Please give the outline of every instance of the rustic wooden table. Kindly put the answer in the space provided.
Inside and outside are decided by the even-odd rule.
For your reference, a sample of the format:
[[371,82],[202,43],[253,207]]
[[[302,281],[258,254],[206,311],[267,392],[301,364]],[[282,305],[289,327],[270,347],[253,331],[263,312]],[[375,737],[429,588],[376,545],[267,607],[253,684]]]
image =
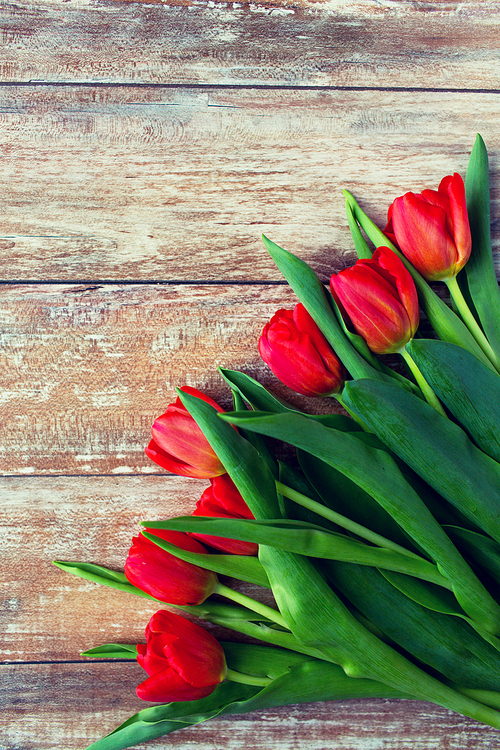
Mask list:
[[[389,201],[406,190],[435,187],[443,175],[465,169],[476,132],[481,132],[491,153],[493,216],[499,216],[500,4],[489,0],[419,2],[402,0],[257,0],[253,3],[176,0],[155,3],[100,0],[14,0],[1,5],[0,98],[2,223],[0,393],[2,431],[0,441],[2,534],[2,663],[3,713],[0,747],[6,750],[80,750],[141,707],[134,690],[143,673],[135,663],[91,663],[78,656],[82,650],[106,641],[138,642],[155,605],[72,577],[52,566],[51,559],[84,560],[121,568],[139,519],[190,513],[206,484],[163,474],[143,454],[152,421],[173,398],[175,385],[196,385],[228,406],[228,396],[215,369],[220,365],[246,371],[283,396],[284,392],[259,360],[256,344],[261,327],[278,307],[293,305],[293,296],[263,251],[261,232],[309,261],[324,279],[354,258],[343,210],[341,188],[348,187],[383,226]],[[156,748],[307,748],[311,750],[482,750],[500,747],[498,732],[427,703],[367,700],[282,708],[214,721],[153,742]]]

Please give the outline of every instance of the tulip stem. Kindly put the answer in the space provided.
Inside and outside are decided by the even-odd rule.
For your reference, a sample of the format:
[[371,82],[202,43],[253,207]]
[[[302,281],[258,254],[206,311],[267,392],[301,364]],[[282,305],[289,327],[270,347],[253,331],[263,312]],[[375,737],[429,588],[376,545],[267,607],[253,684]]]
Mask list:
[[230,588],[219,582],[215,586],[213,593],[223,596],[257,613],[283,627],[288,630],[287,623],[278,611],[264,604]]
[[447,418],[447,416],[441,404],[436,395],[418,367],[408,352],[404,348],[399,351],[399,353],[403,358],[414,376],[426,400],[431,406],[435,408],[438,413]]
[[278,492],[282,495],[302,506],[312,511],[343,528],[380,547],[390,549],[410,557],[421,560],[421,557],[403,547],[338,513],[295,490],[277,481],[276,486]]
[[500,361],[487,339],[471,311],[465,299],[455,276],[445,281],[451,296],[464,322],[474,338],[494,367],[500,372]]
[[258,677],[253,675],[249,675],[238,672],[228,668],[227,671],[226,677],[228,680],[240,683],[245,684],[264,687],[268,685],[273,681],[271,678],[263,677]]

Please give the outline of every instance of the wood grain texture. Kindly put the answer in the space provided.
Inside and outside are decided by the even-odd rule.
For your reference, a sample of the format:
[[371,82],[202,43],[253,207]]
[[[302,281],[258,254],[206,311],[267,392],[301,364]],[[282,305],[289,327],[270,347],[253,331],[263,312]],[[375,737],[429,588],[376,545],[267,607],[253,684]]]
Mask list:
[[[139,531],[138,521],[164,518],[191,513],[209,482],[166,476],[108,477],[4,478],[0,480],[0,505],[5,522],[1,530],[0,575],[3,606],[0,616],[1,631],[9,634],[0,647],[0,660],[24,662],[78,660],[82,651],[107,642],[144,643],[144,628],[154,612],[161,608],[157,603],[92,583],[66,573],[52,564],[53,560],[91,562],[122,571],[133,538]],[[226,631],[223,638],[234,640],[239,637]]]
[[140,285],[121,286],[41,285],[4,286],[1,293],[2,346],[0,364],[1,422],[0,471],[5,474],[120,473],[159,471],[143,452],[150,439],[151,424],[176,397],[175,387],[189,384],[209,393],[226,408],[231,408],[230,390],[217,372],[218,366],[245,371],[291,402],[313,411],[335,409],[336,401],[327,403],[298,396],[280,384],[258,355],[257,342],[264,325],[279,307],[293,308],[296,300],[290,289],[284,286]]
[[[279,750],[326,750],[400,750],[411,746],[415,750],[492,750],[497,747],[498,733],[494,730],[434,705],[416,701],[354,700],[311,704],[270,709],[237,716],[228,716],[174,732],[166,737],[136,746],[137,750],[196,747],[200,750],[258,750],[263,747]],[[134,687],[144,673],[136,664],[93,664],[14,665],[1,667],[4,729],[2,735],[3,747],[30,750],[79,750],[113,729],[130,715],[145,705],[134,696]]]
[[498,88],[500,9],[494,0],[476,0],[472,2],[401,2],[362,0],[352,3],[341,0],[261,0],[252,3],[194,2],[187,0],[153,3],[46,0],[39,2],[4,2],[0,22],[3,43],[0,76],[5,81],[88,81],[175,84],[204,83],[234,85],[257,85],[382,86],[440,88]]
[[[326,750],[406,750],[410,747],[414,750],[492,750],[498,746],[498,731],[428,703],[412,701],[352,700],[275,708],[232,717],[224,717],[177,731],[163,738],[135,746],[137,750],[195,747],[199,750],[259,750],[263,747],[275,750]],[[1,666],[4,729],[2,735],[3,747],[30,750],[79,750],[113,729],[130,715],[145,705],[134,696],[134,687],[144,673],[136,664],[87,664],[19,665]]]
[[[0,278],[7,280],[208,280],[217,281],[282,280],[260,242],[262,232],[315,266],[323,279],[353,260],[352,244],[344,213],[343,188],[349,188],[383,227],[391,200],[405,191],[437,186],[443,175],[465,170],[477,130],[481,131],[491,154],[492,216],[499,216],[500,95],[491,94],[382,92],[222,90],[59,87],[1,88],[2,112],[0,116],[0,191],[2,202],[0,249]],[[500,234],[497,222],[492,229],[496,252]]]

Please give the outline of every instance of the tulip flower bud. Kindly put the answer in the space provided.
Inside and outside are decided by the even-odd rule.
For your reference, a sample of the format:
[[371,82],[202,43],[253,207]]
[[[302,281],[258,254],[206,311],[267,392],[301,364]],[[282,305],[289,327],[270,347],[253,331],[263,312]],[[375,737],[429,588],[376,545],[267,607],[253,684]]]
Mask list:
[[360,259],[353,266],[331,277],[330,285],[332,293],[345,319],[351,322],[357,333],[363,337],[371,350],[379,355],[398,351],[415,335],[419,321],[419,311],[417,294],[413,280],[400,259],[389,248],[379,247],[374,253],[371,259]]
[[[254,519],[253,515],[229,476],[225,474],[211,479],[211,486],[205,490],[201,498],[197,503],[193,516],[202,516],[247,519]],[[192,533],[192,536],[213,547],[225,553],[241,555],[256,555],[258,551],[258,545],[254,543],[213,536]]]
[[[208,478],[222,474],[226,471],[200,429],[178,397],[176,401],[168,406],[166,412],[155,420],[152,429],[153,440],[149,444],[145,450],[146,456],[165,469],[175,474],[192,477]],[[219,412],[225,411],[216,402],[196,389],[185,385],[181,390],[198,397],[211,405]]]
[[305,396],[329,396],[339,392],[343,387],[345,372],[343,366],[316,324],[303,305],[298,303],[293,311],[284,309],[278,310],[264,329],[259,342],[259,354],[276,376],[288,387]]
[[225,678],[227,670],[224,652],[217,640],[207,631],[194,623],[176,614],[162,610],[154,614],[146,628],[147,645],[137,644],[137,660],[150,677],[137,687],[137,696],[143,700],[159,702],[186,701],[198,700],[212,693]]
[[[199,605],[212,594],[217,583],[217,575],[212,572],[178,558],[158,546],[141,534],[135,537],[123,570],[129,582],[160,601],[176,605]],[[180,532],[157,529],[146,530],[181,549],[199,553],[207,553],[206,548],[190,536]]]
[[388,223],[384,231],[398,246],[415,268],[429,281],[444,280],[454,277],[463,267],[469,258],[471,251],[471,236],[466,204],[464,182],[458,173],[443,178],[437,191],[424,189],[421,194],[408,193],[395,199],[388,211]]

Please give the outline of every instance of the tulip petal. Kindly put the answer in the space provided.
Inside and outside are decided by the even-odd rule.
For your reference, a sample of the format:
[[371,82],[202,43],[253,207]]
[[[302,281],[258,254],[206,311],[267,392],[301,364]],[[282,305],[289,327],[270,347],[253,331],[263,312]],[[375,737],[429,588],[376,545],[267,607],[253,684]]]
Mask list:
[[412,328],[408,314],[399,297],[395,280],[387,273],[381,273],[375,260],[360,260],[354,266],[331,277],[331,287],[343,305],[356,330],[366,341],[371,350],[379,354],[397,351],[409,340]]
[[195,625],[196,631],[189,632],[186,628],[182,638],[172,638],[164,650],[169,662],[182,678],[195,687],[203,687],[218,684],[225,677],[225,662],[221,654],[221,647],[217,640],[207,631]]
[[444,209],[419,198],[410,192],[395,200],[393,204],[392,221],[398,244],[404,254],[418,271],[428,280],[439,280],[454,275],[455,266],[457,261],[457,250],[448,230],[446,214]]
[[146,701],[167,703],[177,701],[186,701],[197,700],[210,694],[215,690],[216,684],[204,687],[194,687],[186,682],[174,669],[168,668],[150,676],[142,683],[136,689],[137,696],[141,699]]
[[[176,402],[169,405],[165,413],[156,419],[152,427],[153,440],[146,450],[146,455],[164,468],[178,474],[187,476],[207,478],[225,473],[224,468],[201,431],[183,405],[178,396]],[[219,412],[225,411],[209,397],[194,388],[185,385],[182,390],[190,395],[194,395],[209,404]]]
[[389,272],[394,279],[398,294],[407,313],[410,321],[411,333],[412,339],[419,325],[420,314],[417,291],[413,279],[398,256],[388,248],[381,246],[375,250],[372,259],[376,261],[382,269]]
[[[192,605],[201,604],[213,591],[217,581],[215,574],[196,565],[183,561],[162,549],[141,534],[135,537],[124,567],[124,571],[128,581],[142,590],[159,600],[178,605]],[[206,549],[197,541],[182,533],[160,530],[153,530],[155,535],[182,549],[199,553],[206,553]]]
[[224,469],[220,463],[219,471],[215,472],[215,468],[203,468],[179,461],[173,456],[167,453],[160,448],[154,440],[151,440],[149,444],[145,449],[146,456],[166,470],[174,474],[182,476],[186,476],[194,478],[209,478],[224,473]]
[[173,455],[184,462],[194,466],[201,466],[208,471],[214,470],[216,474],[220,463],[203,434],[194,421],[187,413],[182,413],[174,407],[172,410],[168,407],[165,415],[155,420],[151,430],[153,438],[157,444],[165,453]]
[[462,268],[469,259],[472,247],[471,235],[466,202],[465,187],[461,177],[456,173],[451,177],[446,177],[440,182],[439,190],[446,190],[449,197],[450,211],[450,215],[454,240],[458,256],[457,266],[457,272]]
[[316,324],[302,305],[298,304],[294,311],[279,310],[265,327],[259,342],[259,352],[262,358],[280,380],[286,385],[297,392],[307,396],[320,396],[329,395],[340,390],[345,375],[343,367]]

